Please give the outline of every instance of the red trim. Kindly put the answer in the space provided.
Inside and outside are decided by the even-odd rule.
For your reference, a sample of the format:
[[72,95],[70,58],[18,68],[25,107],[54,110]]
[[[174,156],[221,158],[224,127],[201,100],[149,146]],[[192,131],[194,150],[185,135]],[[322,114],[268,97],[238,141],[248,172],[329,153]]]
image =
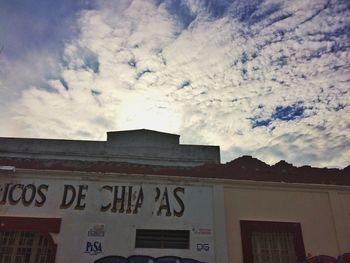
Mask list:
[[243,263],[254,263],[253,259],[252,244],[251,237],[253,232],[274,232],[293,233],[294,235],[295,250],[297,258],[297,262],[302,261],[306,257],[304,245],[300,223],[280,222],[260,221],[252,221],[240,220],[241,232],[242,243],[243,257]]
[[59,233],[60,228],[61,224],[61,219],[59,218],[43,218],[21,217],[8,217],[0,216],[0,230],[5,230],[26,231],[30,231],[46,233]]

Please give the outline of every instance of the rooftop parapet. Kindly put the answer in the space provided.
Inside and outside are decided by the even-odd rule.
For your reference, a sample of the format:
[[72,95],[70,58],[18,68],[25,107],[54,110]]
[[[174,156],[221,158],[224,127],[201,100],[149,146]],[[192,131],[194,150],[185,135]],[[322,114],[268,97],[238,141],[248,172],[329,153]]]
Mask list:
[[0,138],[0,157],[28,158],[58,160],[98,161],[118,162],[167,166],[184,166],[188,167],[201,165],[207,163],[220,163],[220,146],[186,145],[179,144],[179,135],[143,129],[141,130],[119,131],[107,132],[107,141],[60,140],[54,139],[5,138]]
[[165,148],[179,145],[180,143],[179,141],[180,135],[173,134],[160,132],[151,130],[141,129],[139,130],[115,131],[111,132],[107,132],[107,143],[113,145],[131,147],[140,147],[144,146],[149,147],[155,147]]

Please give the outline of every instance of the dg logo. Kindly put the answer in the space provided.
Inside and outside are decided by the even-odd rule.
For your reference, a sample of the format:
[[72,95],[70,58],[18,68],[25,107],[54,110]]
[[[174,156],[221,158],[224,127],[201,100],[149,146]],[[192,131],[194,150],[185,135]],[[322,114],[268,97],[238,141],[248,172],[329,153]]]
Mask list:
[[209,244],[205,243],[199,243],[195,246],[197,246],[197,251],[204,251],[202,250],[206,251],[209,251],[210,247],[209,248]]

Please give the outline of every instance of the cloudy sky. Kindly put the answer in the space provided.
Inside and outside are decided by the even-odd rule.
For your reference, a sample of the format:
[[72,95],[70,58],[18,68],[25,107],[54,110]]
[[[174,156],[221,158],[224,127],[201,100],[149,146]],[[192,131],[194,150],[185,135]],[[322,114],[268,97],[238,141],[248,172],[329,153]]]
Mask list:
[[0,0],[0,137],[26,137],[105,140],[106,131],[144,128],[180,134],[182,143],[220,145],[223,163],[243,155],[251,155],[271,164],[283,159],[298,166],[306,164],[321,167],[344,167],[350,164],[350,1],[346,0],[137,0],[62,0],[58,1],[38,0]]

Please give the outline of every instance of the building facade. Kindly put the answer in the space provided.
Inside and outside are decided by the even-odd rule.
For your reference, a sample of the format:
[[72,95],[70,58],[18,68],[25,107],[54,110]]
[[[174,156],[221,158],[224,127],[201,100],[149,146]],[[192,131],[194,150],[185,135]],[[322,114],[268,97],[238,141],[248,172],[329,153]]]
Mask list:
[[350,181],[349,167],[344,169],[322,169],[307,167],[298,168],[284,162],[270,166],[248,156],[242,157],[226,164],[220,164],[220,149],[216,146],[183,145],[179,143],[179,136],[147,130],[109,132],[105,142],[36,139],[0,138],[0,263],[11,262],[68,262],[127,263],[204,262],[211,263],[296,262],[309,261],[320,255],[328,256],[331,261],[342,255],[345,261],[350,250]]

